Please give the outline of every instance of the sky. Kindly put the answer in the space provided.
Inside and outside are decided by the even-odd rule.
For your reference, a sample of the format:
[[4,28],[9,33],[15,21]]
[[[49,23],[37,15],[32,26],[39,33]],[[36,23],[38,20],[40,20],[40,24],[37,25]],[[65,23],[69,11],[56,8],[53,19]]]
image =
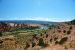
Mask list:
[[34,20],[49,21],[58,21],[56,22],[69,21],[75,19],[75,0],[0,0],[0,20]]

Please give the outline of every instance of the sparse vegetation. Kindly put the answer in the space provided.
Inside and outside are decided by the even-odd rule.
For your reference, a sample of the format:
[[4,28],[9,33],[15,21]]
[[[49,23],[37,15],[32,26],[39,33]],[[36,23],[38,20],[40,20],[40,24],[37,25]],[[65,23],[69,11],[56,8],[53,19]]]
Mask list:
[[48,46],[46,45],[48,44],[45,44],[43,39],[41,38],[40,37],[38,45],[44,47]]
[[0,34],[1,37],[3,35],[1,31]]
[[26,42],[26,48],[25,46],[26,49],[31,46],[27,43]]
[[0,41],[0,49],[2,46],[3,41],[1,39]]
[[[45,28],[47,27],[44,28],[45,25],[40,27],[24,26],[22,25],[23,26],[19,26],[19,25],[12,28],[12,29],[13,30],[5,31],[0,32],[0,38],[1,38],[0,41],[1,39],[0,44],[3,45],[3,44],[6,45],[5,43],[6,43],[8,42],[4,42],[7,40],[10,42],[7,43],[12,42],[11,43],[11,46],[13,43],[13,46],[16,46],[16,48],[19,47],[19,49],[23,47],[24,50],[28,50],[26,49],[31,48],[31,50],[36,50],[37,45],[38,46],[42,48],[46,47],[51,44],[54,45],[58,45],[58,44],[62,46],[64,46],[65,50],[66,49],[70,47],[75,47],[75,42],[74,44],[75,41],[72,42],[72,40],[69,44],[68,42],[71,40],[67,40],[71,37],[68,37],[70,35],[71,36],[71,30],[72,32],[74,28],[72,28],[74,27],[70,25],[70,27],[68,24],[68,27],[65,26],[65,23],[64,25],[62,24],[63,25],[59,24],[61,25],[52,25],[48,27],[50,28],[46,29]],[[10,39],[9,36],[12,36]],[[64,33],[66,34],[62,34],[62,32]],[[2,47],[6,47],[6,48],[8,47],[4,46]],[[67,28],[65,29],[64,30],[65,27]],[[4,35],[4,38],[1,37],[3,37]],[[10,46],[10,44],[7,45],[9,45]],[[8,48],[10,49],[10,47]],[[62,28],[63,26],[63,29]],[[13,29],[14,28],[16,29]],[[2,39],[4,40],[1,40]]]
[[59,44],[59,42],[57,41],[55,41],[55,44]]
[[48,36],[48,34],[46,34],[46,39]]
[[60,29],[59,25],[58,28],[59,29]]
[[50,42],[52,42],[52,39],[50,39]]
[[63,33],[66,33],[66,30],[63,30]]
[[70,29],[68,32],[67,30],[67,34],[71,34],[71,33]]
[[64,44],[67,40],[69,38],[65,37],[63,38],[59,41],[60,46],[61,45]]
[[59,34],[61,31],[62,30],[58,30]]
[[37,43],[32,42],[32,46],[33,48],[36,44]]
[[69,30],[72,30],[72,26],[70,26]]
[[55,41],[59,38],[55,37],[54,40]]

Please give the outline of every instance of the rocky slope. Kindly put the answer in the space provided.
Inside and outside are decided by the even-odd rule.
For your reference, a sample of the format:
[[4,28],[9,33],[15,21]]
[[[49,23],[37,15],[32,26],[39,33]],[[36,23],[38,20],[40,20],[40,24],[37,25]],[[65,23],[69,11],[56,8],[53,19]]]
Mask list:
[[[28,34],[20,34],[16,36],[15,35],[9,36],[11,35],[7,36],[0,37],[0,40],[1,50],[9,50],[7,49],[12,50],[20,50],[18,49],[23,50],[75,50],[75,23],[74,25],[75,21],[74,20],[70,22],[65,22],[59,23],[55,25],[50,26],[50,28],[46,31],[40,32],[39,34],[35,34],[31,35],[31,32],[28,36]],[[29,39],[27,42],[26,39]]]
[[15,30],[17,26],[18,27],[26,27],[24,26],[30,27],[34,27],[34,28],[42,26],[40,24],[36,24],[26,23],[18,23],[6,22],[0,22],[0,31],[4,31]]

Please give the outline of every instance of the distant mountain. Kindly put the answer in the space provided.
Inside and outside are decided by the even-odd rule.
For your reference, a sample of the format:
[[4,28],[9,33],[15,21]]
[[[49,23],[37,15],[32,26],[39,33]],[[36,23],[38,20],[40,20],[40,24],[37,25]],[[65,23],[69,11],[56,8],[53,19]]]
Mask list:
[[71,24],[74,24],[75,26],[75,19],[71,21]]
[[52,22],[46,21],[42,21],[30,20],[0,20],[0,22],[10,22],[21,23],[27,23],[38,24],[53,24],[57,22]]

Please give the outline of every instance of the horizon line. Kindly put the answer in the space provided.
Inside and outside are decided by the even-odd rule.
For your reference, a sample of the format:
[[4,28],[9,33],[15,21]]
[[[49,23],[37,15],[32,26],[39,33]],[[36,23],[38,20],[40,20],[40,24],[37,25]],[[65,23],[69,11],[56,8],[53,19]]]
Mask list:
[[[75,19],[64,21],[52,21],[48,20],[50,21],[46,20],[31,20],[33,19],[29,20],[31,19],[27,19],[25,20],[35,21],[42,21],[53,22],[66,22],[74,20]],[[5,19],[3,20],[4,19],[0,20],[1,21],[11,21],[15,20],[20,21],[18,20],[23,20],[25,19]]]

